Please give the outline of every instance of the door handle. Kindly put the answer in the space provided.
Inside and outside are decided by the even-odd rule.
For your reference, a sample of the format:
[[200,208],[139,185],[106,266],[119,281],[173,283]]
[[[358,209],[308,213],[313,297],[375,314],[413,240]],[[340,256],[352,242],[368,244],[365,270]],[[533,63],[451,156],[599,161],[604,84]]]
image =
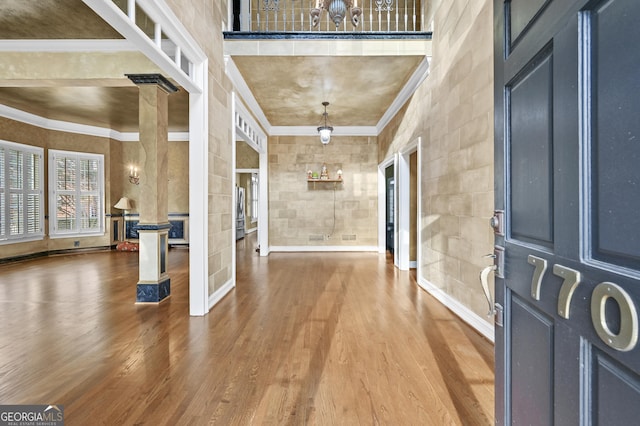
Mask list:
[[495,309],[494,305],[489,288],[488,279],[489,274],[497,269],[497,265],[491,265],[486,267],[481,271],[480,276],[480,282],[486,299],[489,307],[489,312],[488,310],[487,316],[495,315]]

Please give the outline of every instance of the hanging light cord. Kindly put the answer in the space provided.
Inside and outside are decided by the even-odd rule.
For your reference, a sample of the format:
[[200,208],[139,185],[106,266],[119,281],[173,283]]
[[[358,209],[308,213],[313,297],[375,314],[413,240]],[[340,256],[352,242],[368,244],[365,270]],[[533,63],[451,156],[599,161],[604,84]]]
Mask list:
[[333,195],[333,224],[331,233],[330,233],[328,238],[331,238],[333,235],[335,231],[336,221],[336,189],[335,184],[334,182]]

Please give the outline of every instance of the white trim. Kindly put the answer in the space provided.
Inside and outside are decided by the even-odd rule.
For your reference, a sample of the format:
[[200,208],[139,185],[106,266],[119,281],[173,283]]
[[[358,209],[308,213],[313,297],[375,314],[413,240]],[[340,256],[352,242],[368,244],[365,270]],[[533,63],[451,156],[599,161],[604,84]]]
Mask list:
[[417,283],[437,300],[477,331],[492,342],[495,342],[495,331],[493,326],[488,322],[455,299],[425,279],[420,277]]
[[105,39],[101,40],[95,39],[41,39],[39,40],[32,39],[28,40],[0,40],[0,52],[119,52],[132,51],[137,52],[138,50],[129,40],[123,39],[116,40],[112,39]]
[[[247,108],[238,97],[237,93],[233,92],[234,105],[233,110],[233,149],[235,157],[235,142],[238,135],[242,137],[248,145],[258,152],[259,158],[258,180],[259,184],[258,205],[258,233],[257,242],[260,249],[260,256],[268,256],[269,252],[269,244],[268,239],[269,231],[268,227],[269,219],[268,200],[269,196],[268,189],[269,176],[268,171],[268,138],[249,112]],[[250,130],[256,137],[254,141],[244,130],[238,128],[239,123],[236,119],[239,117],[251,128]],[[228,57],[228,64],[232,65],[227,70],[232,70],[235,66]],[[232,163],[236,173],[238,172],[235,168],[235,158]]]
[[258,218],[258,243],[261,257],[268,256],[270,252],[269,243],[269,190],[268,186],[269,182],[269,176],[268,169],[269,165],[268,156],[268,143],[266,143],[263,150],[259,154],[259,175]]
[[397,197],[397,207],[396,215],[397,219],[396,228],[398,237],[397,238],[398,243],[394,251],[397,255],[397,265],[400,270],[409,270],[409,260],[410,238],[409,234],[410,228],[410,168],[409,159],[407,155],[400,153],[398,156],[395,186]]
[[135,0],[149,17],[155,22],[160,25],[161,29],[169,38],[174,43],[178,46],[183,54],[190,60],[195,63],[204,61],[207,57],[197,42],[179,20],[168,5],[165,0]]
[[378,165],[378,253],[386,253],[386,224],[385,220],[386,216],[386,188],[385,169],[394,163],[394,157],[389,157]]
[[422,228],[423,230],[422,221],[422,165],[421,155],[422,137],[417,137],[417,170],[418,174],[417,179],[417,234],[416,241],[417,245],[416,250],[416,258],[417,262],[416,269],[417,277],[422,277]]
[[[0,189],[0,201],[4,201],[3,207],[0,211],[0,224],[0,244],[9,244],[43,240],[45,236],[45,204],[47,191],[44,172],[47,161],[44,148],[0,139],[0,150],[4,154],[0,166],[5,176],[0,176],[3,185]],[[23,182],[20,188],[11,188],[11,172],[16,170],[10,165],[10,151],[15,151],[22,160],[21,175],[19,180]],[[37,206],[38,210],[37,221],[39,228],[34,232],[29,232],[29,214],[34,212],[28,207],[30,196],[38,196]],[[12,234],[11,229],[16,221],[15,212],[12,208],[11,195],[19,195],[21,199],[18,211],[18,223],[22,222],[22,232],[18,234]],[[35,179],[34,185],[35,189],[31,189],[28,184],[30,171]],[[32,168],[29,168],[27,158],[39,159],[38,164],[31,162]]]
[[219,302],[230,292],[235,288],[235,284],[233,279],[230,279],[221,287],[209,296],[208,301],[208,309],[211,309]]
[[[48,232],[49,239],[97,236],[103,236],[108,232],[105,217],[105,213],[108,209],[106,205],[105,174],[106,167],[104,154],[90,153],[82,151],[72,151],[52,149],[48,149],[47,155],[48,173],[48,211],[49,215]],[[80,160],[89,160],[98,162],[97,184],[98,188],[94,190],[82,190],[80,183],[81,176],[78,171],[75,175],[75,189],[67,190],[58,189],[58,170],[56,162],[60,158],[71,159],[77,162],[79,168]],[[57,199],[59,194],[69,194],[74,196],[73,209],[75,213],[74,221],[75,225],[73,229],[59,229],[57,218]],[[99,223],[98,228],[82,228],[82,209],[78,207],[81,202],[81,197],[86,194],[98,196],[99,202],[97,216]]]
[[378,246],[271,246],[270,249],[271,252],[378,252]]
[[[270,135],[275,136],[317,136],[318,134],[317,126],[272,126],[270,130]],[[374,126],[339,126],[341,127],[336,127],[332,133],[332,136],[378,136],[378,129]]]
[[415,139],[399,151],[397,164],[398,168],[395,186],[397,193],[397,219],[398,244],[395,248],[398,254],[398,267],[402,270],[408,270],[410,267],[410,231],[411,227],[410,218],[411,214],[410,207],[410,198],[411,194],[410,189],[411,185],[410,178],[410,155],[417,151],[418,139]]
[[208,135],[208,99],[207,80],[208,60],[199,64],[195,64],[193,68],[194,77],[203,87],[202,93],[189,93],[189,218],[190,222],[189,233],[190,250],[189,261],[189,300],[190,316],[205,315],[209,310],[208,284],[209,280],[208,257],[208,163],[209,155],[208,148],[209,144]]
[[[81,0],[125,38],[135,45],[142,53],[190,93],[197,93],[203,91],[201,87],[175,63],[174,59],[169,56],[150,38],[121,10],[112,1],[96,0]],[[162,26],[163,32],[179,46],[183,52],[190,52],[193,56],[186,55],[193,64],[203,61],[206,57],[175,15],[163,0],[136,0],[150,18],[155,17],[154,21]]]
[[242,100],[246,103],[246,107],[251,111],[267,134],[272,134],[271,127],[272,127],[267,118],[246,82],[239,71],[233,60],[230,56],[225,55],[225,71],[239,95]]
[[385,113],[381,118],[376,126],[378,134],[382,131],[397,114],[404,105],[410,98],[424,81],[429,74],[429,68],[430,57],[426,56],[401,90]]
[[416,261],[410,261],[409,265],[410,269],[417,269],[418,262]]
[[[265,146],[267,143],[267,136],[262,129],[249,112],[242,102],[236,99],[234,112],[233,116],[234,122],[232,123],[237,129],[247,144],[249,144],[253,149],[259,153],[265,150]],[[238,96],[234,93],[236,97]]]
[[[236,125],[236,114],[237,103],[236,94],[232,92],[231,97],[231,123],[232,140],[231,161],[232,169],[235,170],[236,163],[237,139],[237,135],[238,129]],[[237,241],[237,235],[236,237],[238,195],[237,182],[237,172],[232,172],[231,178],[232,198],[231,213],[232,211],[232,227],[233,241]],[[234,245],[231,251],[231,284],[234,288],[236,284],[236,276],[237,272],[236,263],[237,251]],[[210,307],[213,306],[210,302]]]
[[[57,120],[50,119],[20,110],[4,105],[0,105],[0,116],[12,120],[42,128],[48,130],[108,138],[123,142],[139,142],[139,132],[119,132],[112,129]],[[169,132],[168,137],[170,141],[185,141],[189,140],[189,132]]]

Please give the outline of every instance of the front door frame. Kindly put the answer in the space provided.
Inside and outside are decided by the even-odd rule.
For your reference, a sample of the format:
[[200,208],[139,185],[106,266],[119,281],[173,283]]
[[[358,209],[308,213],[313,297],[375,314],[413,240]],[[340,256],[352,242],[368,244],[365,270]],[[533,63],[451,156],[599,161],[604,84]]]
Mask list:
[[[397,265],[400,270],[409,270],[411,266],[410,252],[411,230],[410,215],[411,204],[410,206],[411,185],[410,172],[411,174],[410,159],[412,154],[418,152],[420,137],[411,142],[399,152],[398,157],[396,171],[396,181],[395,186],[397,193],[397,205],[395,210],[397,219],[397,241],[396,250],[398,253],[398,260]],[[418,183],[420,180],[420,174],[419,153],[418,156]],[[420,214],[419,201],[417,217],[419,222]],[[419,233],[420,228],[418,225],[418,236],[416,241],[420,242]]]
[[[378,165],[378,252],[382,254],[386,253],[386,203],[387,199],[386,188],[386,176],[385,171],[390,166],[394,166],[394,179],[397,179],[397,154],[393,154]],[[397,232],[397,204],[397,194],[394,198],[394,265],[398,267]]]

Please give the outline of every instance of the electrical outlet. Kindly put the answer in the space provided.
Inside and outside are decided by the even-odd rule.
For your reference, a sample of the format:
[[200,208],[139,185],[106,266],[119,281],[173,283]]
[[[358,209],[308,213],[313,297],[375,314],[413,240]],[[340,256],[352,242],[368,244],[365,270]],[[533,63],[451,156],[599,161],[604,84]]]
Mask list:
[[80,242],[81,241],[78,240],[74,241],[74,247],[80,247]]

